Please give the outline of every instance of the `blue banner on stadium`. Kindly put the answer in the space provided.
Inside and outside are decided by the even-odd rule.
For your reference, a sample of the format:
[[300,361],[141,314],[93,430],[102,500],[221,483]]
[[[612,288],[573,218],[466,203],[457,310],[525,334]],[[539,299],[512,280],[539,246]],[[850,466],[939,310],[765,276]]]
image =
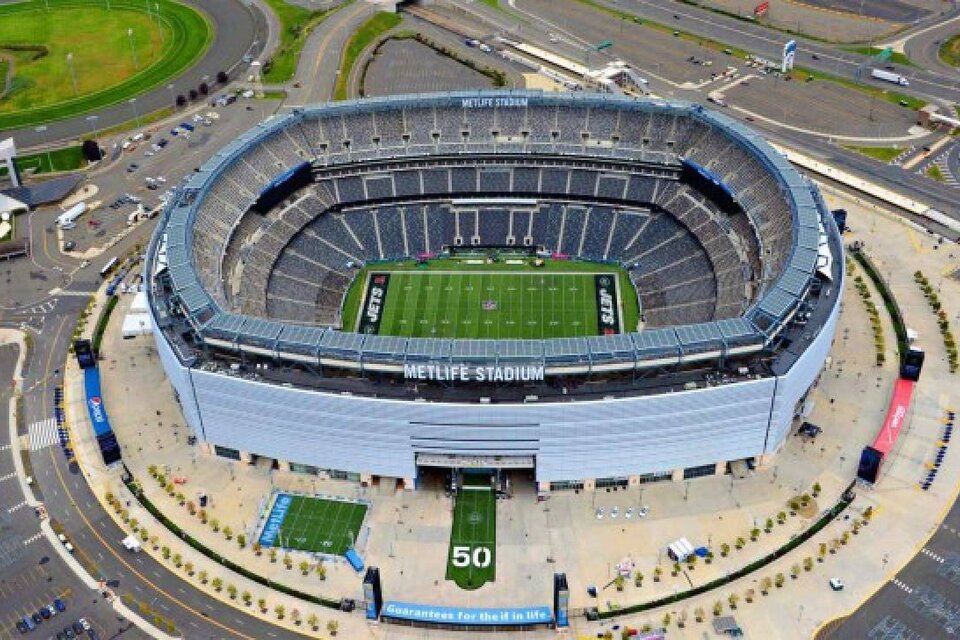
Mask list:
[[694,161],[687,159],[683,159],[682,164],[695,171],[700,177],[714,185],[733,198],[733,194],[721,178],[703,166]]
[[515,608],[470,608],[448,607],[390,601],[383,603],[382,616],[398,620],[406,620],[430,624],[485,626],[512,626],[549,624],[553,620],[551,609],[547,606]]

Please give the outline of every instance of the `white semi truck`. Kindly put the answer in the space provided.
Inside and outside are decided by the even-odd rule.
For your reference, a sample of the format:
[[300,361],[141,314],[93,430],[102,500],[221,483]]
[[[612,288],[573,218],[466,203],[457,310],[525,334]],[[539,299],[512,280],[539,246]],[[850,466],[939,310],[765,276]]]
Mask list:
[[871,75],[873,78],[882,80],[902,86],[909,86],[909,82],[906,78],[899,74],[892,72],[879,69],[871,69]]

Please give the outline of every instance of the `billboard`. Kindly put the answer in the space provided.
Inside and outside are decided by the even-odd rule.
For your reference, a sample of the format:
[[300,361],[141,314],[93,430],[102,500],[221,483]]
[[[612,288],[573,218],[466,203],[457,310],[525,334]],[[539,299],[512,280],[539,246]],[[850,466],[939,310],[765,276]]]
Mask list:
[[781,71],[784,73],[794,68],[794,64],[797,45],[795,40],[789,40],[783,47]]

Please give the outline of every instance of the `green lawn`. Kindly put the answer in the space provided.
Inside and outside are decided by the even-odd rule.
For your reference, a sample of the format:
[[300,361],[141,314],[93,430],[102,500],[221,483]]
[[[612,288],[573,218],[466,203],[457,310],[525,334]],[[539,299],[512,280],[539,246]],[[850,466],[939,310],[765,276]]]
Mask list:
[[[600,278],[606,279],[614,314],[602,327],[618,334],[635,329],[639,312],[635,292],[626,273],[614,265],[573,261],[550,261],[541,267],[533,266],[530,259],[508,258],[492,264],[469,264],[465,259],[438,259],[421,266],[412,261],[373,265],[359,274],[352,285],[345,302],[344,326],[346,330],[407,337],[486,339],[536,339],[598,335],[602,333],[599,312]],[[379,315],[372,322],[369,310],[378,303],[377,289],[385,289]]]
[[461,589],[472,590],[478,588],[487,582],[495,581],[496,557],[496,497],[490,486],[480,487],[465,483],[458,493],[455,503],[446,576],[446,580],[453,580]]
[[[876,47],[856,46],[858,47],[844,47],[845,50],[867,56],[874,57],[881,53],[884,49]],[[891,52],[890,58],[886,62],[893,64],[898,64],[908,66],[916,66],[905,54],[898,52]]]
[[[204,16],[190,8],[173,0],[150,0],[149,4],[136,0],[110,0],[111,11],[100,0],[45,0],[51,7],[47,12],[42,1],[0,5],[0,51],[15,64],[13,89],[0,103],[0,129],[30,126],[96,110],[120,102],[158,86],[190,67],[201,56],[212,41],[213,29]],[[72,53],[72,75],[66,55]],[[133,28],[133,48],[127,32]],[[76,95],[73,86],[74,75],[78,86]],[[152,7],[147,16],[146,6]]]
[[939,56],[942,61],[947,64],[956,67],[960,67],[960,34],[956,34],[942,43],[939,49]]
[[[80,145],[51,150],[49,153],[42,153],[18,156],[15,161],[22,174],[29,169],[36,169],[35,173],[46,173],[54,171],[65,171],[78,169],[86,165]],[[0,176],[5,176],[8,170],[3,165],[0,169]]]
[[944,182],[944,176],[942,170],[936,165],[930,165],[926,171],[926,175],[932,179],[939,182]]
[[360,532],[367,506],[362,504],[303,496],[292,496],[292,500],[282,524],[274,546],[290,549],[341,555],[352,546]]
[[350,73],[360,54],[378,38],[401,22],[402,16],[396,13],[378,12],[360,26],[347,42],[339,69],[334,96],[335,100],[346,100]]
[[283,0],[265,0],[277,17],[281,25],[280,42],[272,58],[265,63],[261,79],[269,84],[285,82],[293,77],[304,45],[311,32],[332,13],[352,3],[352,0],[347,0],[326,10],[311,11],[297,5],[288,3]]
[[847,145],[841,145],[846,148],[884,163],[888,163],[900,154],[904,150],[898,147],[875,147]]

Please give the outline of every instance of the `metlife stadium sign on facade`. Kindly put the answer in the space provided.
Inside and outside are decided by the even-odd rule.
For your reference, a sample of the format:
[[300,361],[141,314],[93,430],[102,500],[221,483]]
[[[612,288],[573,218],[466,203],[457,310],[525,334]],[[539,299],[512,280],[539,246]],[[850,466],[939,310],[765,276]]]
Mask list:
[[480,366],[468,365],[404,364],[404,377],[408,380],[439,381],[452,382],[457,381],[492,382],[543,381],[545,376],[545,367],[536,365],[526,366]]

